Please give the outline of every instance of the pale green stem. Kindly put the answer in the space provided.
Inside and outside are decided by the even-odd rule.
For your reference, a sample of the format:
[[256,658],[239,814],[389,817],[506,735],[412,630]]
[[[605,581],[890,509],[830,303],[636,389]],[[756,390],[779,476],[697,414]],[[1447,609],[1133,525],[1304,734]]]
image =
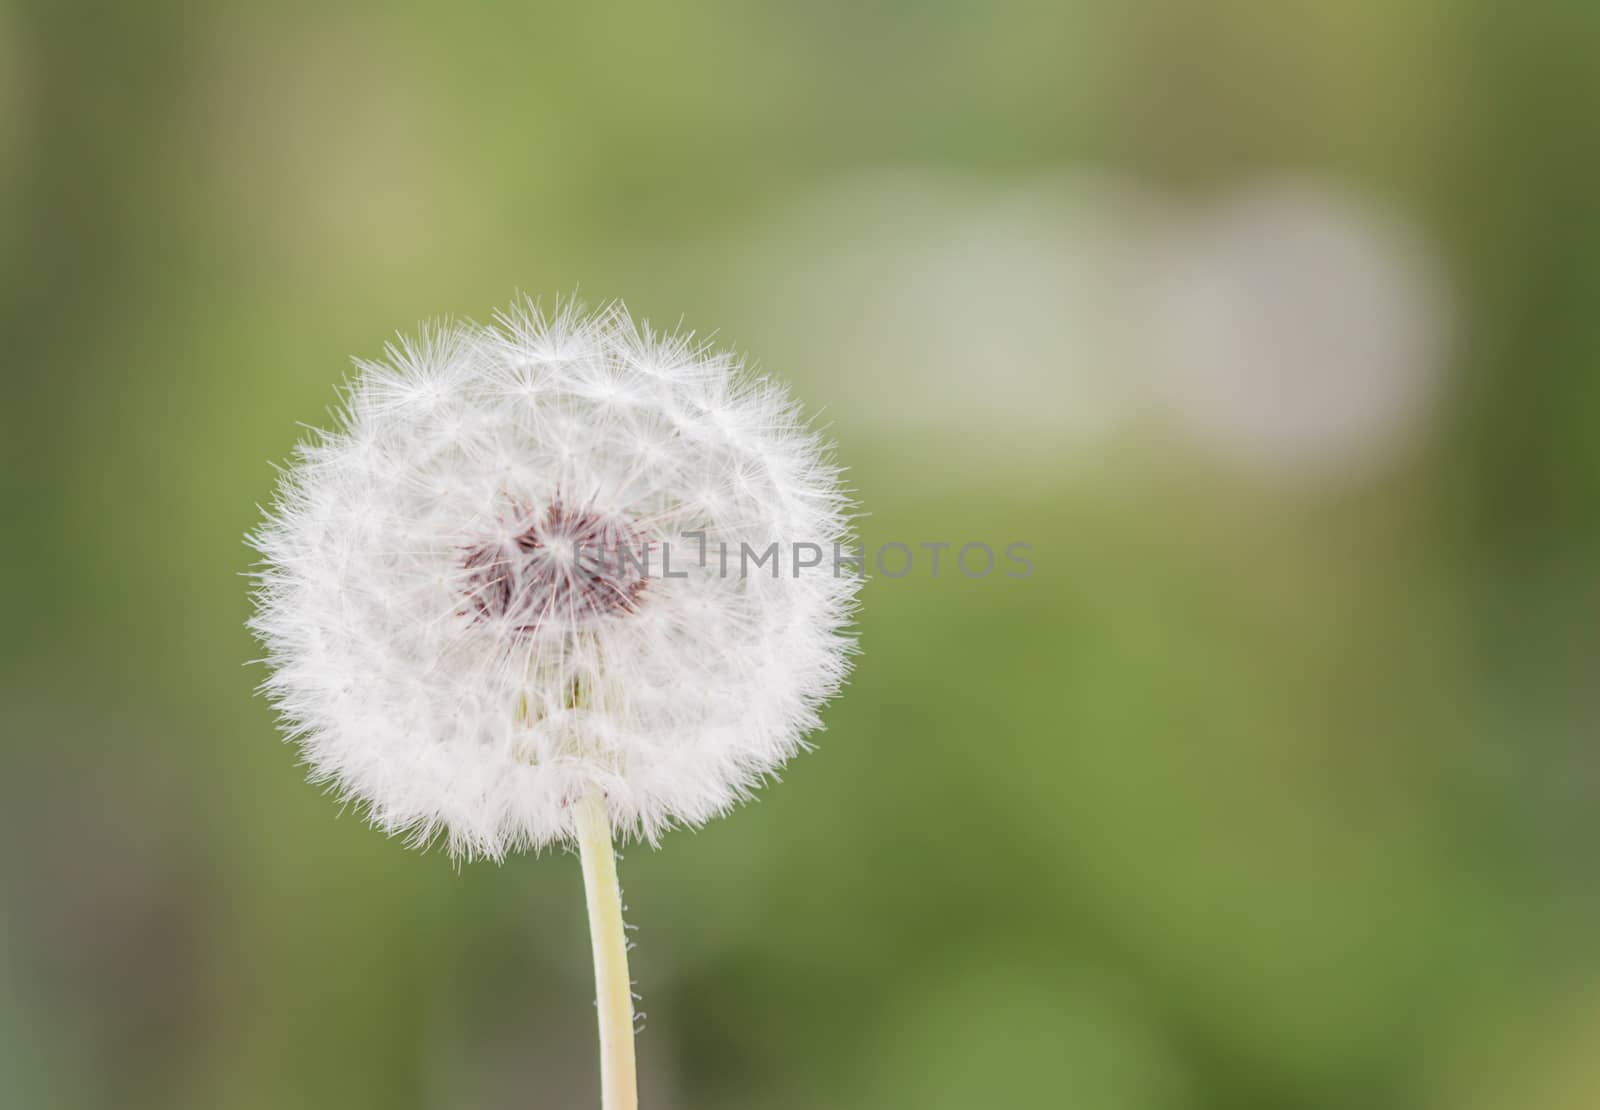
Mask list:
[[602,1082],[602,1110],[637,1110],[638,1102],[634,1045],[633,1004],[620,890],[608,814],[603,792],[594,787],[575,806],[578,842],[585,886],[595,969]]

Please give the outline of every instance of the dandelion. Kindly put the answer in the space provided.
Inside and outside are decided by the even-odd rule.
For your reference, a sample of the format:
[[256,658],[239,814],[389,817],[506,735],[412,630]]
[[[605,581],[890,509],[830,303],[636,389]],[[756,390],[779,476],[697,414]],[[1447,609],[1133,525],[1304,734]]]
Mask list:
[[849,502],[825,448],[783,388],[692,337],[657,335],[617,306],[591,315],[571,304],[548,315],[526,302],[486,326],[452,323],[387,348],[385,361],[359,364],[333,429],[301,446],[253,543],[262,555],[252,628],[265,645],[271,672],[264,685],[316,781],[362,807],[376,826],[422,845],[443,840],[456,858],[500,858],[517,850],[576,844],[586,883],[599,994],[604,1106],[634,1106],[632,1008],[613,841],[658,841],[665,830],[721,816],[800,750],[845,676],[852,643],[846,628],[858,582],[851,566],[800,558],[755,569],[724,553],[812,547],[832,554],[849,539]]

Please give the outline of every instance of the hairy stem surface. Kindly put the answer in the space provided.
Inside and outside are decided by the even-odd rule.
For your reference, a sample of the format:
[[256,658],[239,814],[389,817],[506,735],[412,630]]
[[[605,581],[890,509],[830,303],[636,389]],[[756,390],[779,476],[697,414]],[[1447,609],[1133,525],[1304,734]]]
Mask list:
[[603,792],[592,788],[576,806],[578,841],[585,886],[595,969],[602,1080],[602,1110],[637,1110],[638,1102],[634,1044],[633,1005],[620,891],[610,825]]

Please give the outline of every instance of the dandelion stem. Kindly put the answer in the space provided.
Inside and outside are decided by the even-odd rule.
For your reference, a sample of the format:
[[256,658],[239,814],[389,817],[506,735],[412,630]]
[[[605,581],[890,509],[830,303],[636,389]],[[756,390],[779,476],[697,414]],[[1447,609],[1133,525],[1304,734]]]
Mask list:
[[602,791],[592,788],[576,806],[577,834],[585,886],[595,969],[602,1082],[602,1110],[637,1110],[638,1102],[634,1046],[633,1003],[620,891],[609,819]]

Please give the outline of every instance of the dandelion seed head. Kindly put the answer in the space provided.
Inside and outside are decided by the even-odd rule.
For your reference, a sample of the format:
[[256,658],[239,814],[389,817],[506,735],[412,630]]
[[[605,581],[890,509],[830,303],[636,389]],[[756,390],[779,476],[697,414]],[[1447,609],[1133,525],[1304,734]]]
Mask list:
[[391,345],[381,360],[359,364],[333,427],[302,445],[281,479],[277,498],[252,540],[261,554],[253,629],[266,646],[270,673],[264,684],[315,779],[365,808],[376,825],[424,843],[443,838],[455,855],[494,857],[571,838],[573,800],[598,786],[605,794],[615,833],[654,841],[672,825],[704,823],[744,798],[800,748],[844,678],[853,644],[847,628],[858,580],[827,565],[790,575],[723,573],[716,551],[803,543],[848,544],[851,505],[827,450],[783,388],[691,337],[657,334],[616,307],[592,314],[570,304],[548,314],[525,302],[486,325],[447,324]]

